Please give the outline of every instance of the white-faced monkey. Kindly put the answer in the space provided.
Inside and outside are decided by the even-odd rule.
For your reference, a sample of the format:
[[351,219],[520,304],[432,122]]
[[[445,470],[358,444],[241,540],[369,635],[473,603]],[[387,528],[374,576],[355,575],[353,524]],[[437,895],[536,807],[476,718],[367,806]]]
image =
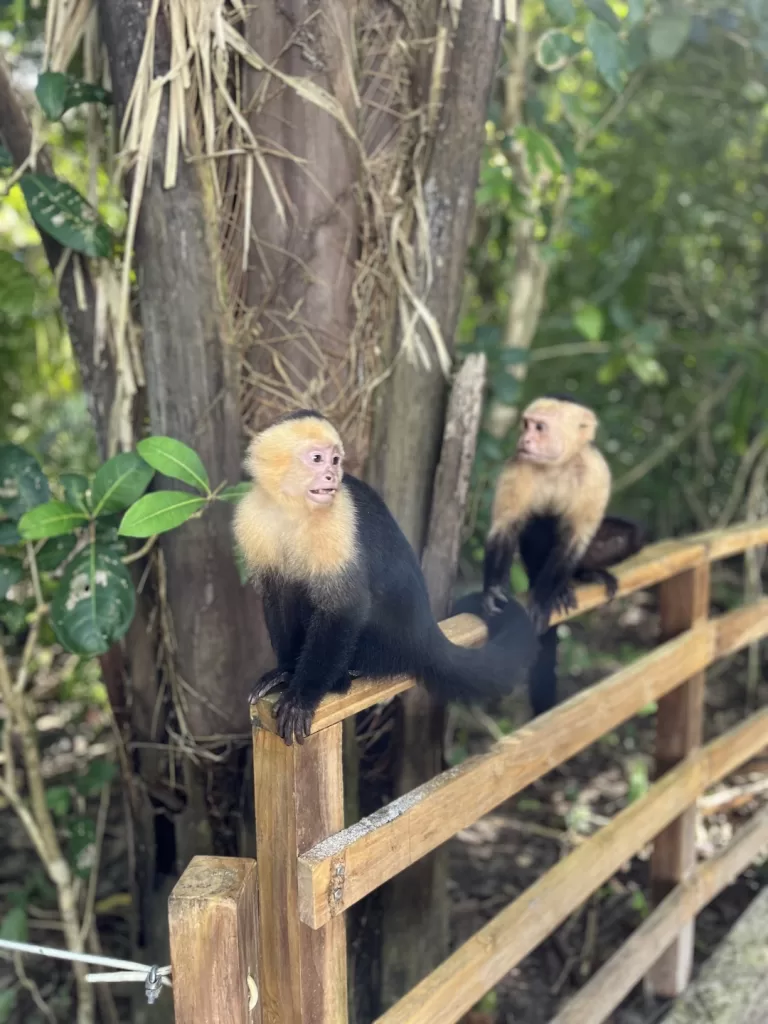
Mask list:
[[417,558],[383,501],[370,486],[343,471],[344,446],[336,430],[326,418],[309,410],[286,415],[253,439],[245,462],[255,484],[236,509],[235,534],[248,566],[261,585],[267,626],[278,664],[258,681],[250,697],[255,702],[282,683],[287,685],[275,705],[276,728],[286,743],[302,742],[309,733],[316,706],[327,692],[344,692],[355,676],[388,677],[413,675],[443,700],[473,700],[509,692],[516,683],[524,680],[538,648],[535,633],[522,605],[509,601],[491,628],[491,640],[481,649],[465,649],[449,642],[431,614],[427,590]]

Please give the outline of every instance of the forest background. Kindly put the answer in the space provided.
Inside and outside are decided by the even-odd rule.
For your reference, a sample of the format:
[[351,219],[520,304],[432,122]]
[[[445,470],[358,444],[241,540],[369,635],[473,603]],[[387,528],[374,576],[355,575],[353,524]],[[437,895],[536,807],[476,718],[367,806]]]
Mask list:
[[[513,445],[517,408],[542,391],[570,392],[600,413],[600,441],[615,474],[613,510],[641,519],[658,539],[765,515],[768,510],[768,265],[765,237],[768,211],[768,4],[632,0],[523,0],[514,25],[454,4],[427,4],[420,10],[381,3],[270,6],[169,2],[167,24],[150,3],[13,0],[0,6],[0,441],[22,448],[0,448],[0,470],[20,486],[0,496],[0,618],[5,664],[26,701],[2,700],[0,935],[19,938],[64,932],[65,941],[116,954],[163,950],[164,897],[192,853],[250,849],[247,724],[242,689],[269,657],[256,603],[243,589],[227,530],[246,436],[280,410],[319,403],[349,437],[353,465],[381,489],[417,550],[424,548],[449,373],[472,351],[487,356],[488,395],[477,447],[460,561],[460,587],[477,580],[494,478]],[[362,813],[515,725],[511,710],[482,723],[405,701],[399,712],[357,723],[350,794]],[[364,912],[380,922],[372,948],[353,930],[358,1020],[367,1020],[428,969],[445,939],[411,952],[426,913],[406,881]],[[17,965],[0,979],[0,1021],[59,1019],[125,1019],[123,1006],[60,973],[30,980]],[[586,681],[638,653],[653,631],[653,604],[639,602],[632,617],[563,630],[564,673]],[[576,832],[598,827],[595,800],[576,772],[528,811]],[[84,551],[106,575],[107,599],[83,622],[65,608]],[[645,786],[642,735],[615,736],[605,749],[623,779],[618,806]],[[166,487],[139,544],[117,537],[121,514],[138,508],[155,469]],[[716,599],[726,605],[762,588],[757,555],[715,578]],[[410,884],[428,892],[432,935],[445,935],[444,864],[430,858]],[[722,701],[729,706],[760,698],[760,652],[749,652]],[[40,844],[35,861],[10,775],[20,757]],[[9,723],[30,728],[43,755],[38,769],[11,747]],[[535,1022],[539,1012],[512,991],[483,1011]],[[155,94],[143,44],[149,24],[158,62],[176,69]],[[48,497],[75,511],[63,530],[51,528]],[[147,434],[178,438],[199,453],[143,444]],[[643,914],[643,886],[631,881],[626,912]],[[31,532],[18,532],[21,513],[46,506]],[[57,853],[70,865],[65,884],[50,879]],[[205,640],[188,653],[178,639],[200,627]],[[426,755],[409,753],[425,727],[433,738]],[[17,114],[29,111],[27,137]]]

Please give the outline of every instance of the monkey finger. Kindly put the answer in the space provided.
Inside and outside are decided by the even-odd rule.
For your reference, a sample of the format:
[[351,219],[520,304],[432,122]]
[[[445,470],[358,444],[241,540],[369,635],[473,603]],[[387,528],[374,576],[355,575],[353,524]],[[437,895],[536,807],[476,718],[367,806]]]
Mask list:
[[278,669],[273,669],[263,675],[253,688],[250,694],[249,699],[250,703],[255,703],[272,691],[290,680],[290,673],[284,670]]

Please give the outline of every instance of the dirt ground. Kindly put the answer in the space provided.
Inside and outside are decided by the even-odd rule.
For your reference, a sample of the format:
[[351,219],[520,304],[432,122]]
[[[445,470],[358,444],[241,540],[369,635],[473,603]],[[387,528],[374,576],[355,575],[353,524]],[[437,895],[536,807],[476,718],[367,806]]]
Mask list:
[[[652,769],[655,713],[637,717],[555,770],[455,838],[450,845],[452,920],[452,944],[463,942],[585,838],[626,806],[630,795],[642,793]],[[623,942],[649,913],[648,848],[634,858],[501,983],[468,1018],[474,1024],[546,1024],[563,1004]],[[655,644],[659,628],[654,601],[647,594],[574,622],[562,645],[561,697],[566,697],[615,670]],[[697,839],[699,857],[708,857],[728,843],[733,833],[768,797],[768,751],[764,759],[751,762],[715,789],[739,788],[724,812],[701,815]],[[752,867],[708,906],[697,919],[695,966],[704,962],[768,878],[768,863]],[[745,716],[746,653],[710,669],[707,689],[706,740],[721,734]],[[612,1024],[655,1024],[669,1007],[669,1002],[647,998],[639,985],[610,1018]],[[458,731],[460,754],[478,752],[493,741],[486,730],[466,719]],[[511,727],[528,717],[523,701],[506,707]],[[600,664],[581,672],[587,642],[592,659],[601,651]],[[768,698],[768,682],[761,682],[752,702],[762,706]]]

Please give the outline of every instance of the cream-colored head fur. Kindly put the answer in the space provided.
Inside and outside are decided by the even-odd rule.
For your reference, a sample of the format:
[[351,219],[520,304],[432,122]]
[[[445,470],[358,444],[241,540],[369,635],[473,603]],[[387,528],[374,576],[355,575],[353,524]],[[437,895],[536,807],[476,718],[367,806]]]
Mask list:
[[311,474],[296,457],[298,449],[316,444],[327,445],[338,445],[343,458],[343,445],[339,434],[329,421],[314,415],[307,415],[300,418],[280,420],[255,436],[249,444],[244,463],[245,469],[258,485],[274,500],[282,504],[290,504],[296,500],[294,495],[302,490],[302,484],[310,480]]
[[[527,457],[531,458],[535,449],[541,449],[541,462],[553,465],[560,465],[569,460],[585,446],[593,441],[596,435],[598,424],[597,415],[590,409],[574,402],[544,397],[535,400],[527,406],[522,415],[523,425],[523,432],[533,450]],[[525,426],[532,421],[543,422],[547,429],[539,434]]]

